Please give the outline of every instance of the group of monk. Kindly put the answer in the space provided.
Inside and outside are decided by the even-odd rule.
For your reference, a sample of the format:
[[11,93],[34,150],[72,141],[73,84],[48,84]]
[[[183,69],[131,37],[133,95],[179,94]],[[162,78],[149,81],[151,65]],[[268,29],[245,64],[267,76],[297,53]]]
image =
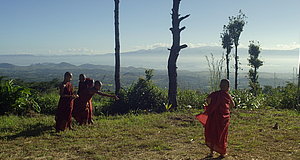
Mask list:
[[[92,102],[92,97],[96,94],[109,97],[112,97],[118,100],[117,96],[106,94],[99,91],[102,85],[100,81],[94,81],[90,78],[86,78],[84,74],[79,75],[79,81],[78,90],[77,94],[74,93],[72,84],[70,82],[72,79],[72,75],[70,72],[66,72],[64,76],[64,80],[60,86],[60,97],[57,112],[55,117],[56,123],[55,127],[57,132],[62,131],[66,129],[72,129],[71,124],[72,115],[76,121],[81,125],[86,124],[93,124],[92,115],[93,115]],[[226,156],[227,141],[230,113],[229,109],[235,105],[233,99],[228,92],[230,87],[229,79],[222,79],[220,83],[220,90],[212,93],[207,97],[207,106],[205,106],[205,112],[196,116],[203,125],[205,129],[204,133],[205,137],[205,143],[210,149],[209,157],[213,157],[214,152],[220,153],[220,159]]]
[[74,92],[73,87],[70,81],[72,80],[72,73],[66,72],[64,75],[64,81],[60,84],[59,91],[60,97],[57,110],[55,117],[56,123],[55,128],[57,132],[63,131],[66,129],[72,129],[72,116],[80,125],[89,124],[93,124],[92,116],[93,114],[92,99],[93,95],[97,94],[100,95],[114,98],[118,101],[118,96],[106,94],[99,91],[102,85],[101,81],[95,81],[90,78],[86,78],[85,74],[80,74],[79,78],[79,82],[78,89],[77,93]]

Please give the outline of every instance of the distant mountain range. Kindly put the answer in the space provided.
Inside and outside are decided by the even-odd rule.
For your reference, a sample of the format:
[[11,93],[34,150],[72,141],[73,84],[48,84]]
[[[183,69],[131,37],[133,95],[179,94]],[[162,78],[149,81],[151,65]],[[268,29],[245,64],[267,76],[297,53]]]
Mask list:
[[[66,62],[70,64],[79,66],[84,64],[105,65],[114,66],[114,54],[111,53],[107,54],[96,54],[94,55],[81,53],[83,54],[53,55],[55,54],[47,55],[48,54],[38,55],[0,55],[0,63],[7,63],[24,66],[35,64],[54,63]],[[169,52],[166,47],[153,48],[155,49],[141,50],[121,53],[121,66],[126,67],[134,67],[151,68],[161,70],[166,70],[167,63]],[[178,70],[199,71],[207,71],[209,70],[205,56],[207,56],[211,61],[211,54],[214,54],[215,61],[220,60],[225,51],[225,50],[220,47],[201,47],[197,48],[187,48],[182,50],[178,59]],[[263,72],[280,73],[285,73],[287,72],[292,73],[294,69],[298,67],[299,48],[292,50],[262,50],[260,58],[264,61],[264,65],[259,70]],[[245,71],[249,70],[248,61],[248,50],[245,48],[239,48],[238,50],[240,66]],[[231,67],[234,64],[233,59],[234,52],[232,49],[231,58]]]
[[[218,46],[203,46],[205,47],[187,48],[181,50],[181,53],[184,53],[190,55],[198,55],[200,54],[207,55],[211,53],[216,54],[221,54],[226,51],[225,50]],[[153,55],[151,56],[158,55],[169,55],[169,51],[167,48],[163,47],[156,47],[158,48],[148,49],[144,49],[133,51],[125,52],[121,52],[121,55],[126,56],[140,56]],[[84,53],[79,53],[57,54],[53,53],[51,54],[52,55],[40,53],[42,54],[0,54],[0,56],[68,56],[114,56],[114,53],[98,54],[89,54],[82,52]],[[266,49],[262,49],[262,54],[273,55],[298,55],[299,53],[299,48],[294,48],[296,49],[288,50],[282,50]],[[248,54],[248,49],[246,48],[238,48],[238,50],[239,54],[243,55]],[[234,50],[232,50],[232,53],[234,53]]]
[[[66,71],[72,72],[74,76],[73,79],[73,82],[76,87],[78,81],[77,81],[79,74],[83,73],[90,77],[94,79],[103,81],[104,85],[106,89],[113,89],[114,79],[114,66],[89,64],[75,65],[64,62],[59,63],[39,63],[26,66],[20,66],[7,63],[0,63],[0,76],[5,76],[9,78],[17,79],[21,79],[25,81],[49,81],[55,78],[62,79],[63,75]],[[189,71],[179,70],[178,73],[178,84],[179,88],[188,89],[197,89],[203,91],[207,91],[209,88],[209,79],[210,73],[207,71],[193,72]],[[270,73],[260,72],[259,75],[260,76],[259,81],[263,86],[266,85],[274,86],[283,85],[288,81],[292,82],[296,82],[296,76],[290,73]],[[145,73],[145,68],[129,67],[121,67],[121,83],[123,87],[127,87],[138,80],[139,77],[144,77]],[[163,88],[168,88],[168,78],[166,70],[155,70],[153,80],[157,85]],[[248,88],[247,72],[239,73],[239,88]],[[233,81],[234,74],[231,74],[231,81]]]

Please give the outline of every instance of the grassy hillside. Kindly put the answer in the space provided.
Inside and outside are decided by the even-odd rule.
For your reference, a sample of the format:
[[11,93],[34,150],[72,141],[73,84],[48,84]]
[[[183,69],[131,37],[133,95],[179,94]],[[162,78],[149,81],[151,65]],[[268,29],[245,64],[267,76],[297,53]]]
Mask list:
[[[29,117],[5,116],[0,117],[0,159],[110,159],[204,159],[209,151],[204,142],[203,129],[199,122],[194,119],[194,115],[200,111],[192,110],[192,111],[164,113],[160,114],[130,115],[106,117],[95,117],[95,124],[90,126],[74,126],[75,130],[58,133],[55,133],[53,126],[54,122],[54,116],[36,115]],[[229,131],[229,156],[225,159],[243,159],[247,160],[252,159],[296,159],[300,157],[300,116],[299,112],[288,110],[260,109],[258,110],[233,110],[231,120],[231,125]],[[279,129],[272,129],[275,123],[279,123]]]

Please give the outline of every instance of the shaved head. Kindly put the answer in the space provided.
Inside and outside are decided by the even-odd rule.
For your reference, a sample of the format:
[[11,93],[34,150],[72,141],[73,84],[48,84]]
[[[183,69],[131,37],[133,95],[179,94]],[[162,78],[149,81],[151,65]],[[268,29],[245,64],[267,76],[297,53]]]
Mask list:
[[220,83],[220,89],[223,90],[228,91],[230,86],[230,81],[227,79],[222,79]]

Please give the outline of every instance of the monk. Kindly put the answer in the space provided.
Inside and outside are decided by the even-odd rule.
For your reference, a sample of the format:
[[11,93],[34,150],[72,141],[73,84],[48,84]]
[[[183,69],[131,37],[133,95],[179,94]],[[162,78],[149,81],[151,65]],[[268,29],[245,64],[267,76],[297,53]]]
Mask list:
[[60,90],[59,95],[60,93],[60,97],[57,110],[55,117],[55,119],[56,123],[55,128],[57,132],[64,131],[66,128],[71,129],[72,129],[71,124],[72,113],[73,105],[73,99],[77,97],[77,95],[73,94],[73,87],[71,83],[70,82],[72,79],[72,73],[68,72],[67,71],[64,75],[64,81],[59,85]]
[[81,94],[86,87],[85,80],[86,80],[86,76],[84,74],[80,74],[79,77],[79,82],[77,94],[80,95],[80,92]]
[[[94,81],[90,78],[86,78],[86,77],[84,74],[80,74],[79,77],[79,82],[78,89],[77,94],[78,92],[79,97],[83,97],[86,95],[84,95],[88,87],[93,87],[94,83]],[[92,98],[88,101],[88,108],[87,106],[88,110],[88,114],[87,112],[88,118],[87,123],[89,124],[93,124],[92,115],[93,115]],[[78,108],[74,108],[76,113],[76,109]]]
[[75,105],[76,109],[73,113],[73,116],[75,119],[80,125],[90,123],[89,121],[92,114],[92,113],[90,110],[90,106],[89,102],[90,102],[92,97],[96,94],[103,96],[115,98],[117,101],[118,99],[118,97],[113,95],[106,94],[99,91],[102,85],[103,84],[99,81],[95,81],[93,86],[91,83],[93,83],[93,80],[88,80],[88,78],[85,82],[87,87],[82,94],[80,92],[79,99],[78,97],[75,101],[74,107]]
[[212,93],[208,96],[207,101],[208,106],[206,108],[205,114],[207,115],[207,119],[204,125],[205,129],[205,141],[206,145],[210,148],[210,152],[209,157],[213,157],[213,155],[214,151],[220,154],[219,158],[223,158],[226,156],[227,140],[228,131],[230,116],[230,108],[235,106],[234,102],[232,98],[228,92],[230,87],[230,82],[226,79],[222,79],[220,83],[220,90]]

